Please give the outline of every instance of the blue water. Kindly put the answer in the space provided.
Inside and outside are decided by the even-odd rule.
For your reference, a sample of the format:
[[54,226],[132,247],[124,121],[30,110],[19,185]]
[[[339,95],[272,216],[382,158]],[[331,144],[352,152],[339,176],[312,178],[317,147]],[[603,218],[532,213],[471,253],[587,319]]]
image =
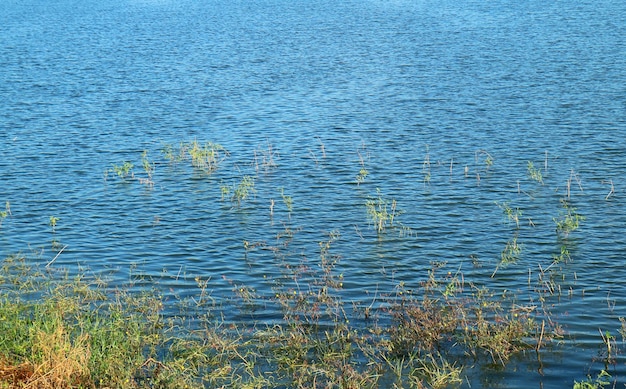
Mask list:
[[[284,243],[276,236],[289,227],[297,232],[285,252],[286,261],[315,263],[320,245],[332,230],[342,234],[331,250],[342,257],[336,270],[344,275],[344,298],[368,305],[375,290],[392,290],[401,280],[416,288],[434,262],[446,263],[443,271],[462,271],[466,280],[498,289],[523,290],[561,249],[554,223],[570,179],[570,201],[587,220],[569,238],[572,261],[561,265],[563,298],[550,302],[552,314],[567,334],[537,361],[536,355],[512,361],[504,371],[470,372],[465,387],[563,388],[596,372],[603,364],[593,361],[602,343],[597,328],[617,334],[620,316],[626,316],[623,257],[626,252],[624,195],[626,167],[626,3],[611,1],[373,1],[291,1],[145,0],[81,1],[3,0],[0,7],[0,204],[9,201],[11,213],[0,225],[0,256],[24,252],[47,264],[67,244],[52,266],[73,273],[89,270],[123,285],[139,273],[152,281],[138,284],[183,296],[197,292],[195,278],[208,279],[213,296],[230,304],[233,285],[246,284],[262,295],[272,294],[272,278],[277,274],[277,259],[267,247]],[[160,151],[164,145],[193,141],[221,143],[231,155],[209,176],[185,163],[169,164]],[[407,235],[391,230],[379,237],[366,216],[365,204],[378,190],[405,212],[396,219],[412,230]],[[518,238],[524,249],[519,261],[494,273],[504,246],[515,230],[495,203],[508,203],[523,210]],[[141,154],[145,149],[156,164],[153,189],[136,181],[122,183],[108,169],[130,160],[141,178]],[[235,186],[245,174],[255,178],[256,193],[239,207],[221,196],[221,186]],[[619,354],[611,372],[621,386],[626,380],[624,361]],[[544,172],[543,186],[527,176],[528,160]],[[245,253],[243,240],[266,246]],[[271,321],[281,315],[270,310],[257,314]],[[362,166],[370,173],[360,185],[356,178]],[[289,213],[280,190],[294,201]],[[263,156],[271,157],[276,166],[262,166]],[[54,232],[48,224],[51,215],[59,219]]]

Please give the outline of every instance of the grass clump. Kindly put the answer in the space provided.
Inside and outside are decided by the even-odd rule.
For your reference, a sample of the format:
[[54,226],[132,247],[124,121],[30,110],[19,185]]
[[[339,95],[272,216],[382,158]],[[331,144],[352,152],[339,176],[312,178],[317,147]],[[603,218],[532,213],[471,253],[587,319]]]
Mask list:
[[[381,293],[367,309],[347,305],[342,298],[344,277],[340,270],[341,257],[332,249],[342,235],[335,229],[318,245],[318,254],[313,262],[292,266],[279,251],[288,247],[276,248],[278,278],[270,296],[264,296],[253,288],[233,282],[235,308],[239,307],[239,322],[230,318],[232,307],[222,311],[207,293],[209,280],[196,279],[200,295],[176,302],[177,311],[156,291],[133,292],[108,288],[104,281],[81,276],[70,278],[49,269],[43,272],[30,265],[22,255],[6,258],[0,273],[0,281],[5,286],[0,295],[0,388],[179,388],[236,387],[262,388],[277,387],[312,387],[373,388],[395,386],[443,388],[460,384],[465,367],[481,363],[505,365],[512,355],[540,343],[537,338],[547,339],[543,326],[539,335],[534,306],[518,306],[511,295],[477,287],[465,281],[461,273],[438,275],[439,266],[433,266],[426,280],[413,289],[401,282],[392,293]],[[241,315],[253,314],[259,303],[266,309],[275,309],[277,318],[270,323],[241,319]],[[292,239],[294,232],[278,240]]]
[[124,182],[127,182],[134,179],[134,174],[133,169],[134,165],[129,161],[126,161],[121,164],[113,164],[112,168],[105,172],[105,177],[107,177],[109,173],[115,174],[118,178]]
[[572,389],[602,389],[612,384],[611,380],[611,376],[606,370],[602,370],[595,378],[588,376],[586,380],[582,381],[575,381]]
[[561,200],[562,208],[559,217],[553,219],[556,225],[556,229],[557,233],[560,237],[567,238],[569,234],[578,229],[581,222],[585,220],[585,217],[577,212],[576,208],[572,207],[567,200]]
[[403,212],[397,209],[397,202],[394,198],[390,201],[383,196],[379,188],[377,188],[377,196],[374,198],[369,198],[365,204],[367,215],[370,222],[375,228],[379,235],[385,232],[388,228],[399,229],[401,234],[412,235],[412,229],[396,221],[396,218],[402,214]]
[[527,172],[530,179],[539,183],[543,185],[543,176],[541,170],[537,168],[534,166],[533,162],[529,161],[527,163]]
[[165,144],[162,149],[162,153],[167,160],[173,163],[188,160],[192,166],[201,170],[208,174],[213,173],[228,156],[228,151],[220,144],[212,142],[201,143],[196,140],[189,142],[181,142],[179,146],[175,148],[172,144]]

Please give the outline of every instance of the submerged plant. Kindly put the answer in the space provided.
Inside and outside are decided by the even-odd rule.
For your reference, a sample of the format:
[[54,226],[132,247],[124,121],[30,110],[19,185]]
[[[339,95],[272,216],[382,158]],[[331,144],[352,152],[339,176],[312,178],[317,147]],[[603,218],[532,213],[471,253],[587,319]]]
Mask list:
[[2,222],[9,216],[11,215],[11,212],[10,205],[9,201],[6,201],[5,204],[5,209],[4,211],[0,211],[0,227],[2,226]]
[[374,225],[379,234],[385,231],[387,225],[393,226],[395,217],[402,213],[397,210],[397,203],[395,199],[392,199],[390,203],[386,198],[384,198],[379,188],[377,188],[377,197],[368,199],[366,202],[366,208],[369,219]]
[[585,220],[585,217],[581,215],[577,212],[576,208],[572,207],[567,200],[561,200],[562,208],[563,208],[558,218],[553,218],[556,225],[556,230],[558,235],[564,238],[567,238],[571,232],[575,231],[579,226],[581,222]]
[[534,167],[534,166],[533,162],[529,161],[527,163],[527,168],[528,176],[533,180],[541,184],[543,184],[543,177],[540,169]]
[[[360,169],[356,177],[357,185],[357,186],[364,182],[368,175],[369,175],[369,171],[366,169],[365,164],[365,160],[363,156],[360,151],[361,150],[357,150],[357,154],[359,158]],[[365,145],[363,145],[363,150],[365,150]]]
[[505,247],[501,253],[501,264],[508,264],[516,262],[519,259],[522,249],[521,245],[517,243],[517,235],[516,235],[507,242]]
[[290,215],[293,210],[293,200],[291,196],[287,195],[285,195],[284,190],[284,188],[280,188],[280,193],[283,201]]
[[575,381],[572,389],[602,389],[611,384],[611,375],[605,370],[601,370],[598,374],[595,379],[588,375],[586,380],[582,381]]
[[176,148],[170,144],[165,144],[161,151],[166,159],[173,163],[189,160],[192,166],[201,170],[209,174],[214,172],[225,158],[229,155],[228,151],[220,144],[212,142],[201,143],[196,140],[189,142],[183,142]]
[[553,255],[553,259],[555,263],[568,262],[571,258],[569,250],[567,246],[568,245],[561,245],[560,252],[558,255]]
[[142,154],[142,166],[148,178],[139,178],[140,182],[150,187],[154,187],[153,176],[155,169],[155,164],[148,159],[148,151],[144,150]]
[[50,216],[49,219],[49,224],[52,229],[52,232],[55,232],[55,229],[59,220],[59,218],[54,216]]
[[259,147],[259,148],[254,150],[254,162],[255,170],[258,172],[261,167],[266,173],[277,167],[275,160],[279,153],[273,150],[272,144],[268,140],[267,144],[267,148],[265,150]]
[[233,194],[231,198],[232,201],[237,203],[237,206],[240,206],[243,201],[247,200],[250,196],[255,191],[254,186],[254,179],[251,177],[246,175],[242,179],[239,184],[234,187]]
[[133,168],[133,164],[129,161],[125,161],[120,165],[114,164],[111,170],[114,173],[123,181],[126,181],[130,179],[134,178]]
[[510,206],[508,202],[501,203],[495,202],[495,203],[503,212],[509,222],[514,222],[517,228],[519,229],[519,220],[522,215],[522,210],[521,210],[517,207],[514,209]]
[[219,165],[228,154],[225,148],[219,144],[211,142],[207,142],[201,145],[197,140],[191,142],[183,145],[183,155],[188,154],[191,159],[192,166],[201,169],[207,173],[211,173],[217,169]]

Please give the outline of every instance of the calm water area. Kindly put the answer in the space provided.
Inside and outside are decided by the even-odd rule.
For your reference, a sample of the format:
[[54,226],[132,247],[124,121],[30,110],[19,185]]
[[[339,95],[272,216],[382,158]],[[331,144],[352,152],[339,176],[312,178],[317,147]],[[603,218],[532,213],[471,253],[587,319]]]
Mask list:
[[[603,0],[510,1],[386,0],[335,1],[273,0],[227,1],[217,0],[1,0],[0,5],[0,206],[9,201],[11,214],[0,225],[0,258],[21,251],[46,265],[62,250],[51,267],[74,274],[87,270],[122,286],[139,275],[135,288],[161,288],[166,295],[186,296],[198,293],[196,278],[206,281],[214,299],[235,306],[233,288],[243,284],[262,296],[272,294],[272,282],[279,271],[273,247],[290,231],[294,233],[280,260],[315,267],[320,245],[332,231],[341,235],[330,250],[341,257],[336,270],[343,275],[342,298],[351,303],[372,304],[377,293],[392,292],[399,283],[417,289],[434,264],[477,285],[517,293],[522,304],[537,297],[528,291],[565,245],[572,259],[554,265],[559,290],[546,297],[554,320],[561,325],[565,337],[550,344],[541,355],[518,355],[505,368],[469,371],[462,388],[565,388],[605,367],[597,359],[603,345],[598,329],[615,335],[621,352],[626,352],[619,331],[626,303],[626,2]],[[161,151],[165,146],[191,141],[220,143],[229,153],[210,175],[183,163],[168,163]],[[404,212],[396,218],[407,230],[388,229],[379,235],[367,216],[366,201],[378,198],[378,192]],[[566,198],[586,220],[565,239],[556,235],[554,219],[564,212],[560,199]],[[141,160],[144,149],[155,167],[153,188],[136,180],[121,182],[111,168],[132,161],[136,177],[145,177]],[[255,192],[239,205],[222,196],[225,188],[235,189],[244,176],[253,177]],[[253,316],[237,312],[229,320],[279,321],[280,312],[260,307]],[[522,250],[514,264],[500,265],[503,248],[515,233]],[[626,383],[626,360],[619,352],[609,370],[620,388]],[[521,211],[519,228],[502,213],[504,204]],[[528,161],[542,173],[543,184],[529,176]],[[59,218],[53,233],[49,217]]]

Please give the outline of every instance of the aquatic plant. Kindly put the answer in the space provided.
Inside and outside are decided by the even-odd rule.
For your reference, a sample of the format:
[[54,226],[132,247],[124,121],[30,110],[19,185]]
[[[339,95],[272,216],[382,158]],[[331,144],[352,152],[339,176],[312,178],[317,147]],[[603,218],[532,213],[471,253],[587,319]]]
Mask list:
[[208,174],[214,173],[225,158],[229,156],[229,152],[220,144],[212,142],[201,143],[196,140],[189,142],[181,142],[176,148],[170,144],[163,145],[161,151],[165,158],[172,163],[176,163],[182,161],[189,160],[192,166],[201,170]]
[[[435,265],[419,288],[412,290],[404,282],[398,285],[394,294],[380,294],[385,307],[368,316],[368,326],[354,325],[340,293],[345,279],[338,269],[341,258],[332,248],[342,235],[335,229],[319,245],[319,254],[314,266],[291,267],[287,262],[278,261],[279,269],[287,277],[275,279],[273,296],[264,296],[254,288],[232,281],[232,293],[242,305],[242,314],[253,311],[261,302],[265,310],[276,304],[284,319],[271,325],[229,321],[226,310],[216,315],[211,314],[219,308],[210,294],[209,280],[196,277],[199,293],[168,307],[180,306],[184,311],[183,317],[171,312],[165,317],[163,298],[155,291],[131,293],[116,288],[114,294],[103,280],[82,276],[58,280],[54,271],[40,272],[27,264],[24,257],[6,258],[0,271],[0,282],[10,281],[16,287],[0,291],[0,332],[7,335],[0,344],[0,385],[29,385],[40,388],[77,387],[164,388],[239,387],[356,387],[374,388],[389,384],[392,376],[395,385],[440,388],[457,385],[462,379],[466,356],[470,356],[472,365],[486,357],[488,361],[505,364],[513,354],[533,346],[533,339],[538,343],[538,327],[533,319],[534,307],[513,304],[506,293],[496,292],[466,283],[460,271],[439,276]],[[35,292],[42,297],[35,300],[8,298]],[[269,247],[264,242],[247,242],[248,249]],[[291,239],[295,231],[286,226],[284,237]],[[196,323],[192,329],[187,327],[188,321]]]
[[12,216],[10,205],[10,203],[11,202],[7,201],[5,203],[5,210],[1,211],[0,212],[0,227],[2,226],[2,222],[9,216]]
[[569,200],[571,196],[571,186],[573,181],[576,181],[581,192],[584,192],[581,180],[578,174],[572,169],[570,172],[570,176],[566,182],[566,199]]
[[255,193],[254,184],[255,186],[254,179],[251,177],[246,175],[242,179],[234,188],[233,193],[231,200],[236,203],[238,207],[241,206],[241,203],[249,198],[251,194]]
[[569,250],[567,245],[563,244],[560,248],[560,253],[557,255],[553,255],[553,259],[555,263],[566,262],[567,262],[572,259],[571,258]]
[[276,168],[277,166],[275,159],[279,156],[277,152],[273,150],[272,144],[268,141],[265,149],[260,148],[260,147],[254,150],[254,165],[257,172],[261,169],[266,173]]
[[602,389],[607,386],[612,384],[611,379],[611,375],[604,369],[599,372],[595,378],[588,375],[586,380],[582,381],[575,381],[572,389]]
[[284,188],[279,188],[279,189],[283,202],[285,205],[289,214],[293,211],[293,200],[292,196],[286,195],[284,191]]
[[397,203],[395,199],[390,201],[383,197],[382,193],[378,187],[377,189],[377,197],[368,199],[365,204],[368,217],[370,221],[375,227],[379,234],[385,231],[388,225],[393,227],[394,219],[401,213],[397,209]]
[[118,178],[119,178],[123,181],[126,181],[130,179],[134,178],[134,174],[132,170],[133,169],[133,165],[130,161],[125,161],[120,165],[114,164],[110,171],[116,174]]
[[612,178],[611,180],[606,181],[606,180],[601,181],[604,185],[605,183],[610,185],[610,189],[608,193],[605,197],[605,200],[607,200],[612,196],[613,196],[615,192],[615,189]]
[[55,230],[59,220],[60,220],[59,218],[54,216],[50,216],[49,219],[49,226],[52,228],[52,232],[55,232]]
[[[365,159],[362,153],[361,154],[361,149],[357,149],[357,153],[359,160],[360,168],[358,174],[357,173],[356,178],[357,186],[358,186],[365,181],[365,180],[369,174],[369,172],[366,168],[365,163]],[[360,146],[364,152],[365,150],[365,145]]]
[[183,145],[182,155],[188,154],[191,157],[191,165],[202,170],[209,174],[216,170],[225,157],[229,155],[225,148],[219,144],[211,142],[207,142],[201,145],[197,140]]
[[485,170],[489,170],[493,165],[494,163],[494,159],[491,155],[490,153],[485,150],[479,150],[475,152],[475,160],[478,164],[479,160],[479,157],[483,157],[482,163],[484,166]]
[[151,188],[154,186],[153,176],[155,171],[155,163],[150,161],[148,158],[148,151],[144,150],[142,154],[142,166],[148,178],[139,178],[140,183],[144,184]]
[[556,229],[557,233],[560,237],[567,238],[569,234],[578,229],[581,222],[585,220],[585,217],[577,212],[576,208],[572,207],[567,200],[561,200],[562,209],[559,216],[554,218],[553,219],[556,225]]
[[529,177],[533,180],[543,185],[543,178],[541,170],[537,168],[535,168],[533,162],[529,161],[527,163],[527,172]]
[[222,181],[220,184],[221,201],[223,201],[228,197],[230,197],[231,190],[231,186],[230,186]]
[[523,213],[518,206],[514,209],[510,206],[508,202],[500,203],[496,201],[495,203],[503,212],[509,222],[514,222],[518,230],[519,228],[519,220]]
[[522,247],[517,241],[518,236],[516,235],[507,241],[505,248],[501,251],[501,264],[508,264],[516,262],[519,258],[522,250]]

